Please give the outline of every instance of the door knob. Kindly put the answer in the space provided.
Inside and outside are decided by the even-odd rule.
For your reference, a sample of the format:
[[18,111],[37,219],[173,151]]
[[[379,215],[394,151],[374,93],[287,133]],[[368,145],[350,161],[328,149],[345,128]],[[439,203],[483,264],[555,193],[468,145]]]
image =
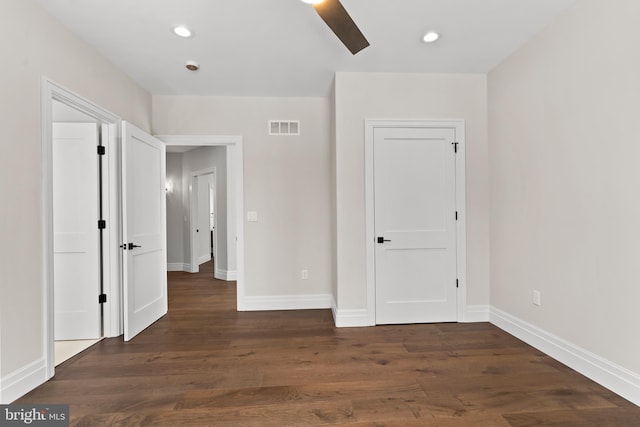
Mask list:
[[133,244],[134,243],[128,243],[128,249],[131,250],[135,248],[140,248],[141,246]]
[[383,238],[385,237],[377,237],[377,242],[378,244],[382,244],[386,242],[391,242],[391,240],[385,239]]

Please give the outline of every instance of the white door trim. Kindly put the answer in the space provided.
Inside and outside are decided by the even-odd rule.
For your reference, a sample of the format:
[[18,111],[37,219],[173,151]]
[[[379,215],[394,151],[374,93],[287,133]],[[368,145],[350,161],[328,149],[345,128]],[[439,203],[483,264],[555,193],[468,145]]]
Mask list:
[[119,141],[121,118],[47,78],[43,78],[41,99],[42,115],[42,157],[43,215],[42,219],[43,231],[43,276],[45,287],[45,320],[44,347],[47,379],[53,377],[55,371],[54,330],[54,316],[53,241],[53,231],[52,138],[52,101],[58,101],[87,115],[102,123],[103,137],[103,144],[106,148],[105,166],[103,170],[104,190],[103,196],[104,218],[107,222],[107,231],[104,235],[104,277],[105,291],[109,297],[103,307],[103,336],[114,337],[122,334],[120,257],[118,243],[120,239],[120,214]]
[[[237,311],[246,311],[245,297],[244,274],[244,218],[243,153],[243,137],[235,135],[227,136],[205,135],[154,135],[169,146],[225,146],[232,149],[226,149],[227,175],[227,186],[234,185],[236,190],[235,203],[236,235],[227,232],[227,248],[232,247],[235,238],[236,247],[237,283]],[[234,173],[229,174],[229,165],[233,165]],[[229,192],[227,192],[227,209],[229,209]]]
[[198,187],[197,178],[204,175],[213,174],[216,178],[216,167],[209,168],[195,171],[192,172],[190,177],[189,196],[190,222],[190,253],[191,257],[190,264],[190,272],[195,273],[199,272],[199,262],[197,234],[196,230],[198,227]]
[[428,128],[449,128],[455,130],[458,145],[455,163],[456,173],[456,209],[458,213],[458,220],[456,224],[456,241],[457,275],[459,282],[459,286],[457,294],[457,318],[459,322],[463,322],[466,305],[467,282],[466,277],[466,207],[465,132],[465,120],[404,120],[366,119],[364,123],[365,127],[365,199],[366,255],[367,312],[367,324],[372,326],[376,324],[375,281],[375,230],[374,213],[375,209],[374,198],[374,157],[373,153],[374,129],[380,127],[413,128],[417,127]]

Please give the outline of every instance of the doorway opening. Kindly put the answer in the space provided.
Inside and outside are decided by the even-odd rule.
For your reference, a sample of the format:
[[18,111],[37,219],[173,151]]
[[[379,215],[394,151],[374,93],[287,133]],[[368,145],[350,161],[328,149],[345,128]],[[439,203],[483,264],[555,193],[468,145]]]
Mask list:
[[[244,311],[244,241],[243,202],[244,198],[243,185],[243,149],[241,136],[220,136],[206,135],[195,136],[155,135],[159,139],[167,144],[168,160],[173,152],[188,152],[206,147],[216,147],[220,149],[226,166],[226,171],[217,164],[207,163],[195,163],[188,171],[180,171],[184,193],[181,197],[173,199],[173,203],[182,203],[185,209],[179,216],[175,215],[174,221],[182,222],[182,236],[191,236],[197,233],[195,213],[197,206],[191,204],[196,200],[194,193],[197,189],[196,177],[210,173],[216,174],[214,217],[215,226],[214,241],[214,257],[216,257],[215,278],[228,281],[237,281],[237,310]],[[191,237],[182,247],[182,261],[178,260],[174,262],[170,259],[167,266],[174,271],[198,272],[198,256],[191,256],[197,252],[193,247],[197,239]],[[172,161],[168,161],[167,188],[175,187],[175,182],[170,181],[179,174],[170,172]],[[226,249],[226,269],[222,258],[224,246]],[[172,235],[172,229],[169,225],[168,236]],[[171,216],[168,209],[168,225]],[[167,200],[168,204],[172,199],[168,196]],[[219,183],[226,178],[224,185]],[[226,217],[226,225],[222,222]],[[181,228],[177,226],[173,231]],[[179,252],[181,248],[174,248]],[[171,257],[171,248],[168,249]]]
[[[169,146],[167,150],[167,181],[166,190],[168,250],[167,271],[199,272],[199,266],[212,260],[215,254],[216,277],[223,280],[219,273],[229,269],[229,251],[227,239],[229,225],[227,203],[227,180],[226,147],[197,147],[187,150],[179,149]],[[206,165],[207,169],[198,169]]]

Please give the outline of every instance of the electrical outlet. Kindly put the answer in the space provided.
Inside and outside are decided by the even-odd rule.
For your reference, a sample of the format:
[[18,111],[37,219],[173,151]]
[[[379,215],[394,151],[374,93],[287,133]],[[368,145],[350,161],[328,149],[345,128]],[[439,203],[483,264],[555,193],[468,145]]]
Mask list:
[[532,301],[534,305],[539,306],[541,305],[541,295],[540,291],[536,290],[534,290],[533,293],[533,301]]
[[301,279],[306,280],[310,279],[309,278],[309,271],[305,269],[301,271]]

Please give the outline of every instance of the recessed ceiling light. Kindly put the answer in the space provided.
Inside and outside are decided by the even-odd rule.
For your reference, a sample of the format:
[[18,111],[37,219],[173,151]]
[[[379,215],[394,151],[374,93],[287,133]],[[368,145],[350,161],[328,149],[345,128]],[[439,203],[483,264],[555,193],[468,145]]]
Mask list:
[[175,34],[181,37],[188,38],[192,36],[192,33],[187,27],[183,26],[175,26],[173,30]]
[[426,43],[432,43],[438,40],[440,36],[439,35],[438,33],[433,31],[429,31],[424,35],[423,40]]
[[196,71],[200,68],[198,63],[194,62],[196,61],[187,61],[185,65],[188,70],[192,71]]
[[318,4],[323,2],[325,0],[300,0],[303,2],[309,4]]

